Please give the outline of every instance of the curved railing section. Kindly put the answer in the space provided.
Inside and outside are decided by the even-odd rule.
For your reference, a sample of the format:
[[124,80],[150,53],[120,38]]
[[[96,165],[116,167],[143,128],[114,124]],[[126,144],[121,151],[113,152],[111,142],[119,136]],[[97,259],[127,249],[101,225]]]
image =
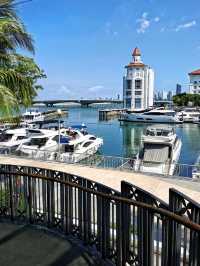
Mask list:
[[81,177],[57,171],[31,167],[8,165],[0,165],[0,220],[8,220],[44,226],[55,230],[67,235],[72,235],[80,240],[85,244],[93,247],[98,251],[102,258],[116,265],[160,265],[164,266],[171,265],[200,265],[200,206],[184,195],[174,190],[170,190],[169,205],[145,191],[131,184],[124,182],[121,183],[121,192],[119,192],[96,182],[91,181]]

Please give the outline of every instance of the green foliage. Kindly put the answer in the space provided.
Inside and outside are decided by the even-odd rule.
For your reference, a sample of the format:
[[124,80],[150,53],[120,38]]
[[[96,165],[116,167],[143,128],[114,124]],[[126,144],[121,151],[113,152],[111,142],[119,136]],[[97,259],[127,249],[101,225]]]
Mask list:
[[19,103],[27,107],[31,105],[33,99],[37,94],[38,90],[42,88],[41,86],[37,84],[38,79],[45,78],[44,71],[39,68],[32,58],[27,57],[17,54],[16,51],[18,48],[22,48],[30,52],[34,53],[34,47],[32,37],[27,32],[25,27],[19,18],[16,14],[15,9],[15,0],[0,0],[0,110],[1,114],[5,114],[7,116],[12,115],[19,110]]
[[200,95],[198,94],[189,94],[184,93],[177,95],[173,96],[173,101],[175,105],[180,106],[188,106],[190,102],[194,106],[200,106]]

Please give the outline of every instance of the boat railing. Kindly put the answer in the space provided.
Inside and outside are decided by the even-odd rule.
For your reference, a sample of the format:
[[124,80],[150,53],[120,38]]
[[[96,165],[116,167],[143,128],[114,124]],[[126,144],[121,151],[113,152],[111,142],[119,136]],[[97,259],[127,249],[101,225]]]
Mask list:
[[144,172],[143,166],[145,166],[145,173],[152,174],[152,171],[148,171],[148,167],[157,166],[155,167],[160,167],[162,174],[153,173],[154,175],[169,176],[169,165],[173,171],[173,175],[171,175],[171,178],[178,178],[176,179],[185,178],[191,180],[192,178],[196,181],[200,181],[200,166],[185,164],[176,163],[172,164],[165,163],[145,162],[140,162],[140,167],[138,167],[136,158],[138,153],[138,150],[133,151],[133,155],[131,158],[129,157],[111,156],[98,154],[91,155],[90,151],[83,155],[81,152],[80,154],[76,153],[77,158],[72,152],[65,160],[61,155],[61,153],[44,150],[43,151],[29,150],[28,154],[19,151],[15,151],[6,149],[0,154],[7,156],[11,156],[18,157],[43,161],[51,161],[63,163],[84,165],[97,168],[110,169],[115,169],[125,171]]

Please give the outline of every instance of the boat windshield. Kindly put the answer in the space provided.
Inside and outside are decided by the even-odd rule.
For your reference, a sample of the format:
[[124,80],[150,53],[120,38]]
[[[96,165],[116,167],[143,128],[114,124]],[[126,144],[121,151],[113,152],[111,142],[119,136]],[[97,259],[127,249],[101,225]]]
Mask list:
[[152,111],[144,113],[144,115],[148,115],[149,116],[153,115],[154,117],[154,115],[159,116],[173,116],[174,117],[175,116],[175,112],[172,111],[171,113],[170,111],[166,112]]
[[34,115],[25,115],[22,117],[26,120],[33,120],[34,119]]
[[1,134],[0,137],[0,142],[5,142],[10,141],[13,136],[13,134]]
[[45,145],[48,139],[49,138],[44,137],[46,138],[31,138],[29,145],[29,146],[33,145],[34,146],[39,146],[40,147]]
[[157,130],[159,129],[152,130],[154,129],[147,129],[146,134],[146,136],[164,136],[166,137],[170,135],[171,132],[172,134],[172,131],[171,130],[161,129]]

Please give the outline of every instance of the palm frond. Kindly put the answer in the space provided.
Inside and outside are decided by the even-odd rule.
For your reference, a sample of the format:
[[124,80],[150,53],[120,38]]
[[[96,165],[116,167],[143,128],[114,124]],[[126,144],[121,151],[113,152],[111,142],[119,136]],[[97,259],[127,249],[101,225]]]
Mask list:
[[11,117],[19,109],[19,105],[15,96],[9,88],[1,84],[0,85],[0,106],[1,116]]
[[33,40],[30,34],[28,34],[23,24],[15,19],[7,18],[0,18],[0,49],[3,49],[14,50],[17,48],[23,48],[28,50],[29,51],[34,53],[34,49]]

